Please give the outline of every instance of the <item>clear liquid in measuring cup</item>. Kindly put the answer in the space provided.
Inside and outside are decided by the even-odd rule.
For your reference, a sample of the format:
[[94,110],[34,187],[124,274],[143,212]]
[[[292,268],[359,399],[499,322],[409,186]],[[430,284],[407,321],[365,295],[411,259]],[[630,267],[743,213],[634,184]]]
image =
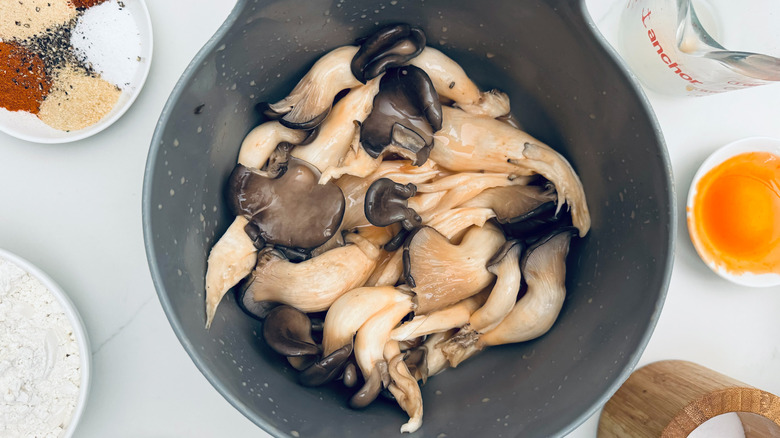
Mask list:
[[663,93],[690,96],[702,96],[763,85],[780,80],[780,60],[771,56],[780,54],[780,26],[776,25],[780,10],[780,2],[776,0],[753,0],[742,2],[730,0],[628,0],[620,20],[618,50],[636,75],[647,87]]

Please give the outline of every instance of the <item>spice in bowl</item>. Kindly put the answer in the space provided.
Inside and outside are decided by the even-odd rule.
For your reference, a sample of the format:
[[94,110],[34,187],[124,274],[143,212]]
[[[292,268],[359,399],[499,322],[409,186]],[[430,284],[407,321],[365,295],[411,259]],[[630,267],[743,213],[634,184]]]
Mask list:
[[704,163],[694,180],[688,202],[688,225],[692,240],[702,259],[717,272],[730,279],[760,276],[774,276],[780,279],[780,141],[769,139],[748,139],[733,143],[718,151]]
[[122,1],[114,0],[15,0],[0,2],[0,111],[27,112],[54,129],[67,132],[80,130],[95,124],[107,116],[117,105],[123,92],[132,90],[132,81],[141,65],[141,39],[135,20]]
[[81,411],[86,393],[88,367],[82,354],[86,344],[86,339],[80,322],[74,324],[74,310],[64,308],[62,298],[55,295],[49,280],[31,272],[30,268],[22,265],[23,260],[14,260],[12,255],[0,252],[0,437],[64,437],[72,433]]

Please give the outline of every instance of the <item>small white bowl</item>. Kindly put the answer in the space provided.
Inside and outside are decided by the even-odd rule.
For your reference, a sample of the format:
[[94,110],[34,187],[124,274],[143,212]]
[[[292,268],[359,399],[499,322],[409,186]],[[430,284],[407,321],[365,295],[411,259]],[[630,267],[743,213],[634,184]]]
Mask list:
[[82,319],[73,303],[61,288],[44,272],[28,261],[6,250],[0,249],[0,258],[10,262],[41,282],[57,300],[61,306],[71,325],[79,348],[80,364],[81,369],[78,401],[68,426],[63,436],[65,438],[72,438],[85,408],[90,388],[91,370],[91,349],[86,329]]
[[703,176],[715,167],[730,158],[744,153],[755,152],[769,152],[780,157],[780,140],[766,137],[751,137],[732,142],[723,146],[710,155],[701,165],[694,177],[688,193],[686,208],[688,229],[691,240],[697,252],[706,265],[723,278],[740,285],[754,287],[766,287],[780,285],[780,274],[758,274],[746,273],[739,275],[733,274],[718,266],[714,260],[700,247],[696,229],[692,224],[696,223],[693,206],[697,191],[696,187]]
[[[146,4],[144,0],[124,0],[124,7],[130,14],[138,29],[140,41],[140,55],[139,67],[129,85],[124,87],[118,100],[110,112],[95,124],[76,131],[63,131],[50,127],[33,114],[25,112],[12,112],[0,107],[0,131],[20,139],[37,143],[52,144],[72,142],[92,136],[106,129],[126,113],[138,96],[147,78],[151,65],[153,50],[153,40],[151,19]],[[118,0],[109,0],[115,2]]]

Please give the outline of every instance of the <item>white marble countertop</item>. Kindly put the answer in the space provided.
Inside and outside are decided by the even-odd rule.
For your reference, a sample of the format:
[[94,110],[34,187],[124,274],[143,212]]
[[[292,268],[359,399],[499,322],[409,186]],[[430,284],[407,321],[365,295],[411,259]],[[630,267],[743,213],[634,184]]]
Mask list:
[[[225,401],[195,367],[175,337],[156,296],[145,257],[141,224],[141,188],[148,149],[158,116],[172,88],[191,59],[227,16],[234,2],[203,0],[157,0],[148,2],[155,33],[155,52],[150,76],[138,101],[118,123],[94,137],[67,145],[38,145],[0,134],[0,246],[37,264],[67,291],[85,319],[93,351],[93,386],[86,411],[76,434],[77,438],[106,437],[261,437],[268,436]],[[647,91],[666,140],[677,186],[679,223],[675,265],[666,303],[656,329],[639,365],[662,359],[687,359],[762,389],[780,395],[780,317],[780,288],[752,289],[732,285],[709,271],[697,256],[685,230],[684,199],[697,166],[718,146],[746,136],[780,137],[780,84],[697,99],[670,98]],[[597,25],[609,36],[612,29],[610,16],[623,2],[614,0],[586,0]],[[597,414],[569,435],[576,438],[596,437]]]

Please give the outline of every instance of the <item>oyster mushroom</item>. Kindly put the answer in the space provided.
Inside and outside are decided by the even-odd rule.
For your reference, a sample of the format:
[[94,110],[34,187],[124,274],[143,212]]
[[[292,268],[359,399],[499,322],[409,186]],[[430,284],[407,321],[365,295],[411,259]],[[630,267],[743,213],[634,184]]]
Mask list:
[[557,195],[553,186],[523,185],[512,185],[510,186],[489,188],[461,204],[460,207],[490,208],[495,212],[497,221],[502,224],[511,223],[520,221],[530,213],[542,205],[551,202],[557,205]]
[[590,217],[582,185],[576,173],[566,159],[549,147],[526,133],[494,119],[472,116],[461,110],[443,107],[444,119],[442,128],[436,135],[435,142],[441,143],[439,147],[434,146],[430,158],[443,167],[455,171],[482,171],[523,175],[540,174],[552,182],[558,192],[558,210],[565,201],[570,208],[574,224],[578,229],[581,237],[590,229]]
[[433,210],[447,194],[447,190],[441,190],[443,191],[428,193],[418,193],[407,201],[407,206],[420,214],[426,212]]
[[510,112],[509,99],[507,95],[496,90],[483,93],[479,89],[467,75],[461,66],[438,50],[427,46],[418,56],[411,60],[410,64],[420,68],[426,72],[439,96],[454,101],[455,105],[471,114],[493,118],[505,115]]
[[288,363],[295,369],[299,371],[302,371],[314,365],[317,361],[317,355],[307,355],[305,356],[288,356],[287,359]]
[[390,377],[390,382],[387,388],[391,393],[399,405],[410,417],[409,421],[403,425],[400,430],[403,434],[404,432],[412,433],[418,430],[422,426],[423,408],[423,404],[421,391],[417,380],[413,375],[404,360],[406,356],[400,350],[399,342],[393,341],[388,341],[384,350],[384,355],[385,359],[388,363],[388,369]]
[[565,296],[565,260],[568,253],[571,236],[576,233],[576,229],[569,227],[556,230],[528,249],[521,262],[521,270],[528,288],[525,294],[515,304],[503,320],[494,328],[483,333],[470,329],[463,329],[441,346],[443,353],[452,366],[456,366],[462,361],[489,346],[528,341],[544,334],[552,327],[562,307]]
[[390,305],[395,303],[408,301],[409,295],[394,287],[384,286],[386,287],[361,287],[348,291],[334,302],[328,310],[324,324],[322,345],[324,356],[328,355],[347,344],[352,345],[354,337],[360,327],[371,317]]
[[407,341],[418,337],[462,327],[468,323],[470,318],[474,312],[482,306],[485,302],[487,295],[482,293],[478,293],[457,303],[445,308],[430,313],[425,315],[417,315],[412,320],[405,322],[391,332],[391,339],[397,341]]
[[375,226],[383,227],[400,222],[404,229],[411,230],[421,224],[421,218],[415,211],[407,207],[407,200],[416,194],[416,186],[410,183],[405,185],[399,184],[387,178],[380,178],[370,185],[366,193],[364,206],[366,218]]
[[333,179],[338,179],[345,175],[349,175],[363,178],[368,176],[376,170],[384,159],[381,156],[376,158],[371,157],[360,144],[360,130],[357,123],[352,142],[343,159],[338,165],[327,167],[322,173],[320,184],[324,184]]
[[364,121],[361,128],[361,144],[368,154],[375,158],[387,154],[396,154],[414,161],[414,165],[420,165],[428,159],[433,142],[433,133],[439,130],[442,124],[442,107],[436,92],[425,72],[415,66],[402,66],[388,69],[380,80],[379,91],[374,99],[372,112]]
[[436,215],[432,217],[426,217],[427,225],[452,241],[459,241],[462,232],[472,226],[483,227],[487,221],[495,216],[495,212],[491,209],[487,208],[455,208]]
[[485,116],[491,118],[501,119],[505,124],[507,119],[512,120],[510,113],[510,101],[507,94],[495,89],[480,93],[480,97],[478,101],[473,103],[468,103],[464,102],[460,103],[456,102],[456,106],[468,113],[477,116]]
[[248,167],[258,169],[262,168],[276,148],[279,143],[285,142],[293,144],[298,144],[304,141],[306,137],[306,132],[288,128],[276,121],[272,121],[261,124],[250,131],[244,139],[240,147],[238,159],[238,164]]
[[320,126],[318,136],[309,144],[298,146],[292,150],[291,155],[313,165],[320,170],[325,170],[329,167],[338,165],[349,150],[360,124],[371,112],[375,95],[379,90],[379,78],[352,89],[340,100],[334,106],[330,113]]
[[206,285],[206,329],[210,328],[218,305],[228,290],[234,286],[251,272],[257,260],[257,249],[254,243],[245,232],[244,228],[248,223],[248,219],[238,216],[211,249],[207,261],[207,269],[205,281]]
[[[375,270],[364,286],[391,286],[396,285],[403,274],[403,251],[399,249],[396,249],[389,253],[386,261]],[[389,243],[385,245],[386,249]]]
[[269,301],[263,301],[259,302],[255,301],[252,294],[247,292],[247,288],[243,287],[236,289],[236,300],[239,307],[250,316],[258,320],[264,320],[273,309],[282,304]]
[[494,225],[488,222],[483,227],[475,227],[467,231],[459,245],[454,245],[444,236],[431,227],[421,227],[412,234],[404,245],[404,266],[406,282],[415,293],[416,314],[425,314],[454,304],[477,293],[489,285],[496,278],[486,268],[486,263],[505,241],[503,233]]
[[278,353],[285,356],[300,356],[315,355],[321,352],[312,337],[311,330],[311,321],[307,315],[296,308],[286,305],[280,305],[273,309],[266,318],[263,325],[263,336],[268,346]]
[[[432,192],[437,192],[441,190],[447,190],[447,192],[440,200],[436,207],[439,211],[452,209],[459,206],[477,196],[487,189],[511,186],[523,186],[528,183],[528,177],[514,177],[508,174],[484,173],[460,173],[442,178],[432,183],[421,185],[419,190],[421,193]],[[509,204],[514,204],[514,200],[509,199]]]
[[346,387],[351,388],[357,385],[359,377],[358,369],[354,362],[350,361],[345,366],[342,377],[343,382]]
[[561,309],[565,298],[565,284],[566,260],[573,231],[572,227],[557,230],[548,238],[543,239],[534,246],[530,247],[522,262],[522,270],[528,289],[524,296],[516,303],[512,310],[497,327],[483,334],[478,342],[484,346],[526,341],[541,336],[551,328]]
[[468,322],[471,328],[479,332],[486,332],[497,326],[512,309],[520,289],[522,276],[519,261],[524,245],[516,239],[505,243],[487,264],[487,270],[496,276],[496,281],[484,305],[474,312],[470,317]]
[[506,234],[511,237],[521,239],[530,244],[549,233],[551,231],[562,227],[571,225],[571,217],[567,212],[557,210],[555,201],[550,201],[540,205],[527,213],[512,219],[502,224],[501,225]]
[[361,84],[350,71],[350,64],[352,59],[358,51],[358,46],[343,46],[333,50],[316,61],[309,71],[298,83],[287,97],[275,103],[268,105],[269,110],[276,116],[281,124],[294,129],[313,129],[325,119],[337,94],[343,90],[353,88]]
[[442,347],[459,331],[456,329],[435,333],[429,336],[420,348],[425,351],[424,367],[421,373],[421,379],[424,383],[430,377],[440,373],[451,366],[447,358],[444,354]]
[[311,387],[323,385],[337,378],[347,365],[352,352],[352,344],[347,344],[329,354],[324,356],[313,364],[303,370],[298,376],[298,380],[302,385]]
[[330,250],[323,254],[300,263],[291,263],[277,250],[268,247],[258,254],[258,262],[247,285],[247,293],[251,293],[256,301],[275,301],[293,306],[304,312],[322,311],[328,309],[338,297],[351,290],[360,286],[368,279],[380,256],[380,250],[364,238],[355,234],[349,234],[346,238],[348,245]]
[[379,360],[365,379],[364,386],[350,398],[349,406],[354,409],[361,409],[366,407],[377,398],[382,389],[390,383],[390,377],[386,360]]
[[318,185],[320,174],[315,167],[301,160],[291,158],[287,165],[287,172],[276,178],[268,178],[254,169],[239,165],[233,170],[228,183],[228,204],[233,214],[247,218],[257,227],[260,237],[268,243],[297,248],[312,248],[320,245],[332,237],[340,225],[344,210],[344,197],[339,187],[334,184]]
[[[404,294],[404,298],[388,305],[372,316],[359,328],[355,337],[354,352],[357,364],[366,381],[376,381],[376,373],[387,369],[387,363],[384,357],[384,348],[390,337],[391,330],[408,314],[413,310],[412,296]],[[359,397],[361,408],[374,400],[368,397],[372,394],[365,394]],[[390,379],[383,378],[383,387],[387,387]],[[350,405],[355,407],[355,396],[350,401]]]
[[389,68],[402,65],[421,53],[426,45],[426,37],[422,29],[404,24],[397,24],[382,28],[364,40],[351,62],[351,69],[353,76],[363,83],[378,76]]
[[439,176],[441,171],[432,163],[427,163],[422,166],[413,166],[408,160],[383,162],[375,171],[365,178],[360,178],[347,175],[335,181],[336,185],[340,187],[344,194],[346,203],[343,224],[345,229],[349,229],[363,225],[368,225],[369,221],[365,216],[365,203],[366,193],[371,185],[380,178],[387,178],[399,184],[407,184],[411,183],[417,185],[431,180]]
[[416,184],[432,180],[440,174],[441,170],[432,162],[426,163],[421,166],[414,166],[407,160],[382,162],[371,174],[364,178],[360,178],[349,175],[344,176],[333,182],[342,189],[346,201],[344,216],[339,231],[325,244],[315,249],[312,254],[316,255],[342,245],[340,231],[371,225],[365,215],[364,201],[366,192],[372,183],[383,176],[402,184],[412,183]]

